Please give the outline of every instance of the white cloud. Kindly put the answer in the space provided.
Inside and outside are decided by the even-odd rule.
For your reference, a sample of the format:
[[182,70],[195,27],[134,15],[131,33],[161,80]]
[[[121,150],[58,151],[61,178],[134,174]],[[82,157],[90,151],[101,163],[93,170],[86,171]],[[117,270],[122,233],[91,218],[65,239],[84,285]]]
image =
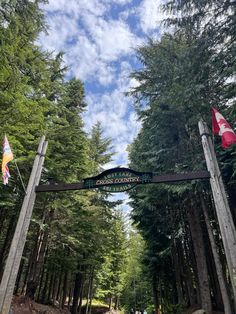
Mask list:
[[[65,51],[65,63],[70,66],[69,76],[74,76],[82,80],[96,85],[96,89],[100,87],[99,93],[92,90],[86,90],[86,100],[88,104],[88,111],[84,114],[85,128],[87,132],[97,121],[101,122],[105,136],[112,138],[114,155],[113,161],[105,166],[106,169],[118,166],[127,166],[128,160],[127,146],[133,141],[140,128],[140,124],[132,107],[132,100],[124,95],[130,88],[138,86],[138,82],[128,76],[133,70],[130,59],[134,57],[134,49],[144,41],[140,34],[140,29],[144,33],[149,35],[158,25],[163,16],[158,7],[163,0],[140,0],[140,6],[132,6],[132,0],[50,0],[47,5],[42,6],[47,13],[48,35],[41,34],[39,41],[43,48],[54,52]],[[115,199],[124,199],[123,209],[129,212],[128,197],[125,193],[115,194]],[[117,11],[117,15],[111,14],[114,7]]]
[[58,12],[62,12],[63,14],[68,15],[74,17],[78,17],[83,15],[90,14],[96,15],[98,16],[103,14],[106,12],[107,8],[103,1],[95,0],[88,0],[90,1],[84,0],[69,0],[71,1],[65,0],[49,0],[48,4],[42,6],[42,7],[46,12],[50,13],[54,13],[58,14]]
[[[141,39],[134,30],[131,30],[129,24],[124,20],[131,14],[136,14],[134,8],[125,9],[119,13],[117,19],[111,18],[109,12],[115,4],[121,6],[131,2],[131,0],[70,0],[70,2],[63,0],[50,0],[48,5],[44,6],[48,13],[47,18],[47,23],[49,27],[49,36],[42,34],[39,40],[44,49],[57,52],[61,51],[65,51],[65,62],[70,68],[69,72],[71,76],[75,76],[85,81],[96,82],[96,84],[101,86],[101,93],[87,92],[87,97],[88,109],[84,116],[87,131],[99,120],[104,128],[104,135],[113,139],[115,153],[116,151],[112,165],[127,165],[128,156],[127,147],[136,135],[140,126],[136,119],[136,116],[131,105],[131,100],[124,95],[132,87],[137,86],[137,81],[128,77],[133,69],[128,59],[134,55],[134,48],[141,43]],[[154,26],[152,15],[149,27],[147,21],[148,17],[153,10],[153,3],[143,0],[139,9],[139,12],[144,14],[142,22],[143,27],[147,29]],[[102,86],[108,87],[112,83],[113,88],[105,92],[102,90]],[[151,3],[151,11],[146,10]],[[119,61],[122,57],[123,61]]]
[[107,65],[104,64],[104,66],[101,66],[98,71],[98,80],[101,85],[106,86],[113,82],[115,79],[115,71],[114,67]]
[[137,134],[140,128],[140,124],[137,120],[137,117],[131,105],[131,100],[125,96],[122,90],[117,87],[115,90],[109,93],[101,95],[90,95],[87,99],[88,105],[88,110],[85,114],[84,118],[88,129],[89,129],[98,121],[100,121],[103,127],[104,131],[104,136],[112,138],[114,155],[112,163],[106,165],[106,168],[116,167],[117,165],[127,166],[128,161],[128,157],[127,146],[132,142],[134,138]]
[[131,31],[128,25],[123,21],[115,20],[111,20],[107,21],[99,17],[94,24],[90,19],[90,23],[88,27],[91,36],[93,40],[96,44],[99,50],[101,60],[110,61],[118,59],[121,55],[128,54],[133,51],[132,49],[136,46],[139,40]]
[[161,22],[165,16],[161,9],[161,5],[166,1],[160,0],[143,0],[141,4],[137,10],[139,15],[140,21],[140,25],[144,33],[148,33],[153,30],[157,29],[157,27],[160,27]]
[[49,37],[42,33],[38,42],[46,49],[54,52],[65,51],[65,61],[70,67],[70,74],[84,80],[96,80],[102,85],[106,85],[110,83],[114,80],[114,69],[108,64],[113,61],[117,61],[120,57],[129,55],[134,52],[133,48],[137,46],[140,42],[140,38],[132,32],[129,26],[124,20],[107,18],[108,13],[113,3],[124,4],[130,1],[104,1],[92,0],[88,1],[82,0],[71,0],[69,3],[64,0],[50,0],[48,5],[43,6],[48,13],[47,19],[47,23],[49,27]]
[[137,121],[137,116],[132,107],[132,100],[124,94],[132,87],[137,86],[137,81],[129,77],[132,66],[127,60],[120,63],[117,73],[116,71],[116,78],[115,85],[111,91],[97,94],[95,93],[89,93],[87,97],[88,109],[84,117],[88,130],[98,121],[100,121],[104,129],[104,136],[112,138],[115,154],[113,162],[106,165],[106,169],[118,166],[127,166],[128,158],[127,146],[131,143],[138,132],[140,128],[140,122]]
[[72,75],[84,80],[88,79],[89,77],[93,77],[102,66],[101,62],[98,57],[98,51],[97,47],[94,43],[90,41],[86,35],[82,34],[83,35],[78,35],[76,43],[69,48],[66,54],[67,63],[70,65],[71,70],[70,71]]
[[122,5],[130,3],[132,0],[110,0],[110,2],[115,4]]
[[47,18],[48,32],[49,35],[42,33],[39,39],[39,42],[43,48],[44,49],[46,49],[50,51],[57,51],[55,52],[63,51],[67,51],[68,47],[71,46],[71,41],[75,40],[78,35],[78,30],[77,21],[74,19],[69,18],[68,16],[64,14],[58,13],[58,14],[54,16],[50,16]]

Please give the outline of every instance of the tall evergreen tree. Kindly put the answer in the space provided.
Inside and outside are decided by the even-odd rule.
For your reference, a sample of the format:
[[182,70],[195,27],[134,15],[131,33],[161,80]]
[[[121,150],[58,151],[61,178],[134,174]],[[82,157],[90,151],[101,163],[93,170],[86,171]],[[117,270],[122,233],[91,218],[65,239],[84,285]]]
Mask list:
[[90,145],[90,149],[89,154],[91,162],[91,173],[93,174],[97,174],[103,170],[102,166],[111,161],[111,158],[113,154],[111,151],[112,147],[111,146],[111,139],[104,137],[103,136],[103,132],[100,121],[99,123],[98,121],[93,127],[91,133]]
[[[138,114],[143,123],[141,131],[131,147],[130,158],[132,167],[160,173],[179,172],[202,169],[205,165],[197,125],[198,120],[202,117],[208,122],[210,121],[210,105],[217,100],[222,99],[222,105],[229,101],[219,93],[218,67],[212,62],[215,51],[201,49],[199,42],[195,37],[195,32],[181,26],[176,33],[164,35],[160,41],[150,41],[146,46],[139,48],[137,54],[144,67],[134,73],[133,77],[140,83],[131,93],[134,97]],[[139,190],[130,192],[134,212],[133,216],[151,249],[157,256],[156,261],[153,265],[156,275],[153,282],[153,291],[156,307],[161,304],[164,312],[169,313],[169,303],[186,302],[190,305],[199,304],[209,313],[211,313],[210,279],[212,284],[214,274],[210,265],[206,266],[209,252],[207,245],[209,240],[205,232],[205,227],[201,221],[197,221],[202,214],[194,215],[200,205],[195,192],[202,193],[203,185],[192,183],[183,183],[178,186],[164,186],[139,188]],[[175,268],[176,284],[171,281],[166,274]],[[183,271],[180,267],[181,262],[186,264],[188,271],[188,278],[183,276]],[[220,301],[216,294],[217,284],[214,288],[214,297],[220,309]],[[209,272],[201,272],[202,267]],[[149,268],[153,274],[153,269],[150,264]],[[161,292],[163,285],[165,293]],[[175,295],[176,301],[172,302]]]

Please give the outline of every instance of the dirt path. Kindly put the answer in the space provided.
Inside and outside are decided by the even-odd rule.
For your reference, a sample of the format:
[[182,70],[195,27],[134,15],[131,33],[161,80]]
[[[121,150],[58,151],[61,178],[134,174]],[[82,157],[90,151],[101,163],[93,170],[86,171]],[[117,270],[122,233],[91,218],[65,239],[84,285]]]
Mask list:
[[71,313],[67,310],[62,310],[52,306],[43,305],[35,302],[23,296],[16,297],[16,295],[13,299],[12,305],[11,307],[10,314],[69,314]]
[[[10,312],[9,314],[68,314],[72,313],[67,309],[63,310],[55,306],[50,306],[37,303],[28,298],[24,296],[14,296]],[[93,305],[92,310],[92,314],[119,314],[121,313],[118,311],[113,311],[110,313],[108,311],[108,306]],[[83,309],[85,308],[82,308],[82,313],[84,312]]]

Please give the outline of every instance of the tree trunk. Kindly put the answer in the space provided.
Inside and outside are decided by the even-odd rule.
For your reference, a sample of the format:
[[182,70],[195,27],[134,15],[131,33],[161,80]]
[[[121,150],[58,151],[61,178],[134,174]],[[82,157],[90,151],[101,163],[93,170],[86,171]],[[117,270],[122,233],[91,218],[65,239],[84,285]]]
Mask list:
[[44,285],[41,296],[39,296],[39,301],[40,299],[42,303],[45,304],[47,299],[46,297],[47,293],[49,278],[49,272],[50,271],[46,270],[46,276]]
[[206,311],[207,314],[212,314],[212,307],[208,275],[207,267],[206,258],[203,239],[201,226],[200,223],[200,213],[198,208],[193,208],[191,205],[188,212],[188,217],[192,238],[196,260],[198,276],[198,281],[200,293],[201,303],[202,308]]
[[200,290],[195,288],[194,288],[197,278],[195,279],[196,275],[196,271],[194,274],[192,270],[192,269],[195,270],[195,260],[193,261],[192,245],[190,246],[191,239],[190,237],[190,233],[184,235],[183,246],[183,248],[179,248],[178,250],[180,255],[182,259],[182,263],[185,268],[183,272],[183,276],[185,279],[189,302],[190,307],[196,305],[197,297],[197,290]]
[[178,303],[182,303],[183,301],[183,294],[181,280],[180,266],[178,254],[176,246],[176,243],[173,244],[172,253],[173,265],[174,265],[176,280],[176,286],[178,298]]
[[53,285],[53,290],[52,295],[53,305],[57,304],[56,303],[57,298],[57,294],[59,283],[59,279],[58,274],[56,271],[55,274]]
[[92,306],[93,293],[93,289],[94,273],[94,267],[91,267],[90,281],[89,288],[89,309],[88,313],[91,314]]
[[112,307],[112,302],[113,298],[111,292],[109,295],[109,313],[111,311]]
[[[212,291],[211,296],[212,294],[212,303],[216,306],[214,306],[216,310],[223,312],[224,308],[221,292],[220,288],[217,274],[214,260],[212,252],[211,245],[207,236],[205,238],[205,244],[207,255],[207,264],[209,275],[210,284]],[[207,235],[207,232],[208,231],[204,232]]]
[[[154,272],[152,280],[152,285],[154,306],[155,308],[155,313],[159,313],[159,307],[160,303],[159,305],[158,291],[158,287],[157,274]],[[136,312],[136,309],[135,310]]]
[[43,232],[44,231],[40,230],[39,226],[37,226],[37,230],[35,232],[36,234],[34,242],[34,247],[33,249],[29,261],[30,259],[29,267],[28,278],[27,282],[33,279],[34,274],[35,270],[38,253],[41,242],[41,238],[43,234]]
[[90,289],[90,276],[89,274],[88,283],[88,287],[86,299],[86,305],[85,314],[88,314],[89,305],[89,301]]
[[49,303],[51,303],[52,297],[53,288],[54,282],[55,273],[51,273],[50,278],[48,290],[46,302]]
[[22,277],[24,273],[25,259],[22,259],[20,265],[18,273],[16,282],[14,290],[14,294],[17,294],[20,287],[20,284]]
[[68,302],[67,306],[70,311],[71,308],[71,303],[73,291],[74,290],[71,286],[69,289],[69,293]]
[[63,272],[61,269],[60,274],[60,275],[59,279],[57,292],[56,296],[56,300],[60,303],[60,299],[61,289],[63,274]]
[[61,308],[63,309],[65,305],[67,295],[68,291],[68,271],[66,270],[64,275],[63,286],[62,290],[63,290],[61,302]]
[[73,295],[73,299],[72,310],[72,314],[77,314],[77,312],[79,297],[81,288],[83,279],[83,275],[82,268],[78,263],[77,271],[75,279],[75,283]]
[[40,282],[37,294],[37,296],[36,300],[39,300],[40,298],[42,288],[45,275],[45,268],[44,266],[41,274]]
[[37,246],[38,247],[38,251],[36,256],[36,260],[33,264],[33,267],[31,271],[31,276],[29,279],[27,286],[26,292],[26,296],[28,296],[32,299],[34,299],[37,288],[40,281],[40,277],[43,267],[47,249],[51,221],[53,220],[54,213],[54,209],[50,210],[50,211],[45,219],[45,222],[47,222],[48,226],[46,230],[40,232],[39,242]]
[[119,310],[120,303],[119,296],[116,296],[115,303],[115,310]]
[[6,221],[7,213],[9,212],[6,208],[2,208],[4,209],[1,209],[0,214],[0,234],[1,236],[4,229],[5,219]]
[[82,284],[80,290],[79,302],[78,309],[78,314],[81,314],[82,306],[83,297],[84,291],[84,280],[82,280]]
[[4,266],[8,251],[10,247],[12,238],[13,238],[14,232],[16,225],[16,216],[14,215],[13,214],[10,220],[5,238],[2,249],[1,248],[0,257],[0,281],[2,278],[3,273],[4,269]]

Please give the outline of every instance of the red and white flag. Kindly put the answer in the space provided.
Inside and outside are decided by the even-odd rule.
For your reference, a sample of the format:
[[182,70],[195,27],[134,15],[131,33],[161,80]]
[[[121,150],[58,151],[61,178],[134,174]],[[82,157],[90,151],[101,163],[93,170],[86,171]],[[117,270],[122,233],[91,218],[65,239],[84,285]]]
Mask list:
[[212,129],[213,133],[217,134],[217,135],[221,136],[222,140],[221,146],[224,148],[228,148],[229,147],[233,144],[236,144],[236,135],[235,133],[229,124],[221,114],[214,108],[212,108]]

